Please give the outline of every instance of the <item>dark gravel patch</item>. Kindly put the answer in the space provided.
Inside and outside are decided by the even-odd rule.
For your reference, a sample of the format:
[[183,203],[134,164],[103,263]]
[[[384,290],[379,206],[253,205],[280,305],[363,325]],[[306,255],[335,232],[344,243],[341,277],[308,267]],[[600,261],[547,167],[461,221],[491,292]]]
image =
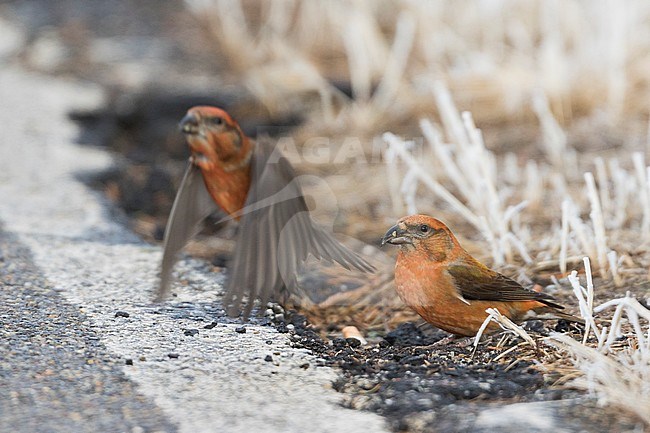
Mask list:
[[[342,374],[332,386],[344,395],[343,405],[350,408],[372,411],[385,416],[392,430],[398,432],[432,432],[487,431],[474,424],[478,416],[483,410],[515,403],[548,402],[555,422],[566,427],[565,431],[618,431],[624,426],[634,429],[635,423],[627,419],[621,425],[621,416],[614,410],[600,408],[581,391],[554,386],[558,376],[544,372],[522,347],[498,360],[493,359],[519,342],[514,340],[497,349],[494,344],[501,338],[495,337],[480,345],[473,357],[472,346],[463,347],[464,340],[433,345],[449,335],[428,325],[419,327],[412,323],[405,323],[375,342],[362,346],[355,339],[355,345],[340,337],[326,342],[308,324],[304,316],[288,312],[288,321],[275,324],[280,332],[287,332],[287,326],[292,325],[294,330],[291,338],[295,347],[308,348],[319,360],[319,364],[339,368]],[[532,323],[545,335],[549,330],[538,323]]]
[[117,359],[106,350],[78,307],[67,304],[53,288],[49,286],[33,263],[29,253],[14,237],[0,230],[0,431],[40,432],[174,432],[178,430],[154,403],[138,393],[135,385],[127,379],[122,370],[124,365],[132,365],[132,360]]

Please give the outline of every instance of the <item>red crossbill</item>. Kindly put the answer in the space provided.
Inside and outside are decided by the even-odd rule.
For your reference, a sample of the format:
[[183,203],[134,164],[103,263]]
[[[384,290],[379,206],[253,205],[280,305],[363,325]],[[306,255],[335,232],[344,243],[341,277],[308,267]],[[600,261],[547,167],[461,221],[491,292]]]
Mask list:
[[175,200],[165,232],[161,276],[157,299],[162,299],[169,290],[171,271],[178,253],[201,226],[201,222],[215,211],[220,211],[226,218],[240,221],[239,234],[230,270],[224,302],[232,316],[239,313],[244,293],[249,297],[243,315],[248,316],[257,297],[263,305],[272,297],[277,300],[297,291],[296,273],[309,254],[317,258],[338,263],[347,269],[355,268],[366,272],[375,270],[370,264],[337,241],[329,231],[317,225],[311,217],[295,173],[288,160],[280,154],[269,139],[253,140],[244,134],[236,121],[222,109],[208,106],[198,106],[190,109],[179,125],[185,135],[191,152],[190,161]]
[[[402,218],[388,230],[382,239],[382,245],[387,243],[400,246],[395,267],[395,279],[397,292],[402,301],[416,312],[426,321],[439,328],[456,335],[471,336],[476,334],[487,316],[486,308],[494,308],[515,322],[536,319],[561,319],[582,323],[583,319],[558,311],[565,308],[557,303],[549,295],[524,288],[514,280],[486,267],[463,249],[450,229],[441,221],[425,215],[414,215]],[[499,327],[492,323],[488,329],[494,331]]]

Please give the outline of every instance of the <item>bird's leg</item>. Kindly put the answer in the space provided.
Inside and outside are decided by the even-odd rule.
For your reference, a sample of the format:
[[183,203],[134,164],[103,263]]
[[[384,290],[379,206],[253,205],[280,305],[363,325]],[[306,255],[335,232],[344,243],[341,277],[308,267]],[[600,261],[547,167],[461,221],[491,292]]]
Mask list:
[[437,348],[439,347],[453,345],[459,348],[464,348],[472,344],[472,337],[468,337],[456,335],[452,334],[437,341],[429,345],[423,346],[417,346],[423,348]]

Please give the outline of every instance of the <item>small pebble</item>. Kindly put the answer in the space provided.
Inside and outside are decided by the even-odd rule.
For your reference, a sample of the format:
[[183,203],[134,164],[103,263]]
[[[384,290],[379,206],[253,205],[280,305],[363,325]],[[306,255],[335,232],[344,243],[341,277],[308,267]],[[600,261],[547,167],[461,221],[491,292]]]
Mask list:
[[298,327],[305,327],[306,325],[306,317],[303,315],[297,314],[293,314],[291,318],[291,323]]
[[168,356],[170,359],[175,359],[179,358],[179,354],[177,353],[169,353]]
[[489,391],[491,390],[491,386],[489,383],[485,382],[479,382],[478,385],[482,390],[490,392]]
[[277,321],[284,321],[285,319],[285,318],[284,314],[280,313],[274,316],[274,320]]
[[558,320],[554,330],[557,332],[566,332],[570,330],[570,326],[568,321],[564,320]]
[[218,322],[213,322],[209,324],[208,324],[203,327],[205,329],[211,329],[215,328],[218,324]]
[[162,225],[158,224],[155,228],[153,234],[155,240],[162,241],[164,238],[164,233],[165,229]]
[[122,311],[118,311],[115,313],[115,317],[122,317],[126,318],[130,317],[130,314],[128,312]]
[[272,362],[273,360],[272,354],[271,356],[270,354],[265,356],[264,361],[268,362]]
[[199,331],[196,329],[185,329],[184,331],[184,335],[187,336],[195,336],[199,334]]
[[246,333],[246,328],[245,326],[241,326],[236,328],[235,327],[235,332],[238,333]]
[[306,363],[304,363],[299,366],[300,368],[304,369],[308,369],[310,365],[308,362]]
[[133,360],[131,359],[126,359],[125,362],[126,365],[132,366],[133,364]]
[[[344,338],[348,341],[351,339],[355,339],[359,341],[363,345],[367,344],[367,342],[360,332],[357,327],[353,326],[347,326],[342,329],[342,334]],[[357,347],[356,345],[350,344],[353,347]]]

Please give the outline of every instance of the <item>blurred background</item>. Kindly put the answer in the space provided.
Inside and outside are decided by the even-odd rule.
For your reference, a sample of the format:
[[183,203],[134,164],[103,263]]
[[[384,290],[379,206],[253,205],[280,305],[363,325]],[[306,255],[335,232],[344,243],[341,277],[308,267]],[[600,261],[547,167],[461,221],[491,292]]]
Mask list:
[[[91,181],[131,217],[132,229],[149,241],[160,241],[188,152],[175,126],[188,108],[198,104],[218,105],[230,112],[249,135],[268,134],[282,141],[297,170],[325,178],[337,197],[330,208],[319,209],[319,217],[335,221],[335,230],[374,246],[387,227],[406,213],[425,212],[446,220],[472,254],[509,274],[547,286],[581,264],[581,256],[589,255],[605,285],[620,287],[623,281],[634,281],[647,294],[650,217],[650,133],[650,3],[641,0],[609,1],[568,0],[398,1],[340,0],[307,1],[187,0],[59,0],[0,2],[0,56],[5,64],[18,64],[31,71],[89,81],[105,88],[105,105],[99,110],[70,113],[84,127],[80,142],[108,148],[117,157],[114,168]],[[221,266],[233,243],[226,237],[194,243],[189,249]]]

